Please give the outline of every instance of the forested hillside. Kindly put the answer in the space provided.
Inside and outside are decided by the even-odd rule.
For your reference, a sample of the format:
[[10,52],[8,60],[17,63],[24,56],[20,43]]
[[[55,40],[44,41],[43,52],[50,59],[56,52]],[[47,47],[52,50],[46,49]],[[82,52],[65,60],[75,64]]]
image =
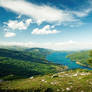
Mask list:
[[67,58],[69,58],[73,61],[77,61],[75,62],[81,65],[86,66],[92,68],[92,50],[88,50],[90,51],[82,51],[73,53],[67,56]]
[[55,73],[63,70],[64,68],[64,66],[59,65],[52,63],[48,62],[45,58],[46,55],[50,53],[48,50],[44,49],[42,49],[42,53],[40,48],[40,50],[36,48],[36,49],[29,50],[19,51],[4,49],[0,49],[0,77],[4,76],[13,75],[11,76],[22,77],[27,77],[35,75],[42,75],[51,73]]

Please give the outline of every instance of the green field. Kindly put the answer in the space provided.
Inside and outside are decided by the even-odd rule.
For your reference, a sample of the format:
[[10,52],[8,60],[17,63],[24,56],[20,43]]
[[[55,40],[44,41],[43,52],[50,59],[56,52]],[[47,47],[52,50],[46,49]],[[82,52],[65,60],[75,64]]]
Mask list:
[[0,92],[92,92],[92,71],[82,70],[69,70],[71,71],[59,72],[61,73],[52,74],[41,76],[35,76],[23,79],[19,79],[10,81],[11,80],[3,81],[0,83]]

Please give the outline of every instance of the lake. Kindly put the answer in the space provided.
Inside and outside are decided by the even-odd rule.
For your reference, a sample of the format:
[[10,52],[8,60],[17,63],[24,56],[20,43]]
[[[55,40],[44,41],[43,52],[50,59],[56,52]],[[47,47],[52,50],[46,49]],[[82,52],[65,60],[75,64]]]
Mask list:
[[50,61],[54,62],[55,63],[64,65],[68,67],[68,69],[78,69],[76,68],[85,69],[92,70],[92,68],[87,68],[89,67],[82,66],[78,64],[75,63],[77,62],[72,61],[68,58],[65,57],[70,53],[68,52],[55,52],[51,54],[46,57],[47,60]]

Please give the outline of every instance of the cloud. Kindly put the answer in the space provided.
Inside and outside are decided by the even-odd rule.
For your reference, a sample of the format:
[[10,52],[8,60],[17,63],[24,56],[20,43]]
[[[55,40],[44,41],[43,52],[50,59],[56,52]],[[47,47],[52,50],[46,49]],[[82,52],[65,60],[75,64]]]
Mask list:
[[39,24],[40,24],[44,21],[51,23],[53,23],[58,22],[58,23],[75,21],[74,17],[69,12],[59,9],[58,9],[55,7],[53,7],[45,5],[38,5],[30,3],[24,0],[0,0],[0,7],[2,7],[12,11],[16,13],[26,15],[31,17]]
[[60,32],[61,31],[53,30],[51,29],[50,25],[47,25],[42,28],[43,29],[35,28],[32,32],[32,34],[38,35],[51,34],[55,34]]
[[26,30],[32,21],[31,19],[28,19],[24,21],[20,21],[20,22],[17,20],[9,20],[8,22],[4,22],[4,24],[6,24],[8,28],[12,29],[13,30]]
[[0,45],[7,46],[20,46],[32,48],[36,47],[43,48],[51,49],[58,50],[85,50],[92,49],[92,42],[77,42],[70,40],[71,41],[61,42],[45,42],[47,43],[43,42],[45,43],[30,42],[25,42],[27,43],[21,42],[0,42]]
[[[90,5],[85,7],[87,8],[83,7],[82,8],[80,7],[79,6],[80,10],[76,11],[67,10],[59,9],[56,7],[54,7],[46,5],[37,5],[27,1],[28,0],[0,0],[0,7],[2,7],[8,10],[10,10],[14,12],[19,14],[20,16],[17,17],[19,18],[22,16],[20,15],[25,15],[31,17],[35,23],[36,22],[39,25],[44,22],[46,22],[55,24],[59,25],[57,24],[66,24],[67,26],[71,26],[67,24],[71,23],[71,25],[77,27],[76,25],[80,26],[80,22],[82,25],[83,23],[81,23],[81,20],[80,18],[88,16],[88,15],[92,10],[92,2],[88,2],[90,3],[87,5]],[[22,28],[26,29],[25,27]],[[23,23],[20,24],[23,25]],[[21,27],[20,28],[21,30]]]
[[84,9],[80,11],[72,11],[72,14],[76,15],[78,17],[84,17],[88,16],[89,13],[92,12],[92,8],[86,8],[88,9]]
[[7,38],[11,37],[15,37],[16,35],[16,33],[10,32],[6,32],[4,36]]

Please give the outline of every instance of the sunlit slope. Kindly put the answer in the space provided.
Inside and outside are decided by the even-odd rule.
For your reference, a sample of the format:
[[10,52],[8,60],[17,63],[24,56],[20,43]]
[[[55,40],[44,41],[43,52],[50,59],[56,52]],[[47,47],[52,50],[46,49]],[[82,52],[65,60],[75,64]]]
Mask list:
[[67,71],[54,74],[47,75],[41,76],[35,76],[24,79],[21,79],[9,81],[10,80],[6,81],[2,81],[0,84],[0,92],[7,92],[5,91],[14,92],[92,92],[92,71],[82,70],[69,70],[71,71]]

